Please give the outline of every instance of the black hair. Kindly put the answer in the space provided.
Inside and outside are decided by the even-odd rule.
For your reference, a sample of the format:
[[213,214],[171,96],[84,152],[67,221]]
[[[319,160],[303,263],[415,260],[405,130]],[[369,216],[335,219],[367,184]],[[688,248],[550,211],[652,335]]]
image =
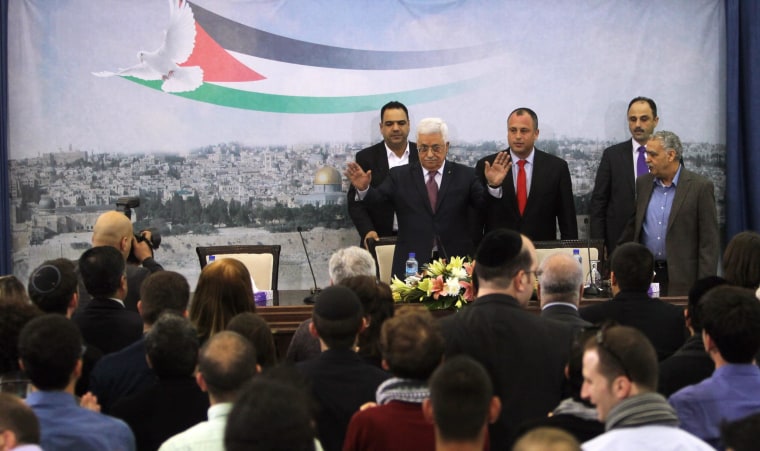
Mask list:
[[87,291],[92,297],[108,297],[114,295],[119,289],[121,285],[121,279],[125,276],[126,264],[124,257],[116,248],[109,246],[98,246],[90,249],[84,252],[78,262],[78,270]]
[[752,290],[728,285],[723,285],[712,289],[705,294],[699,308],[704,332],[714,341],[723,359],[730,363],[750,363],[760,349],[760,303]]
[[646,292],[651,284],[654,271],[654,257],[651,251],[645,246],[639,243],[631,242],[627,242],[617,247],[611,256],[610,269],[615,274],[615,278],[621,291]]
[[648,103],[652,111],[653,117],[653,118],[657,118],[657,107],[655,101],[650,98],[645,97],[641,96],[638,96],[634,98],[629,102],[627,111],[629,111],[631,107],[634,103],[643,101]]
[[170,313],[163,313],[145,336],[145,349],[153,370],[159,378],[182,378],[192,376],[196,366],[198,357],[199,343],[197,332],[189,320],[181,316]]
[[408,121],[409,117],[408,110],[405,105],[400,102],[396,101],[390,101],[384,105],[381,109],[381,114],[380,119],[381,123],[383,122],[384,114],[387,109],[402,109],[405,113]]
[[19,338],[19,357],[29,378],[36,387],[41,390],[64,390],[69,383],[72,375],[83,350],[82,338],[79,330],[75,324],[60,314],[45,314],[28,322],[21,331]]
[[165,312],[169,312],[184,316],[189,301],[190,293],[189,285],[185,277],[177,272],[169,271],[159,271],[150,275],[144,280],[140,286],[141,314],[143,320],[145,324],[151,325],[156,322],[161,314]]

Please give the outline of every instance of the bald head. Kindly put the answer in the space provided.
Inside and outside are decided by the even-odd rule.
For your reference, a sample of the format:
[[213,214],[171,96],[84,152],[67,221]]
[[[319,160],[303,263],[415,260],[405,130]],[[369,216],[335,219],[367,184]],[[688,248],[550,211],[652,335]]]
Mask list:
[[583,271],[580,263],[571,255],[564,253],[555,253],[543,260],[539,268],[539,295],[541,306],[555,302],[566,302],[578,305],[580,297],[580,291],[583,284]]
[[123,254],[126,259],[130,252],[133,235],[133,229],[131,221],[123,213],[115,211],[109,211],[99,216],[93,228],[92,246],[110,246],[116,248]]
[[256,362],[256,352],[250,341],[238,333],[229,331],[222,331],[212,336],[203,347],[200,352],[198,364],[198,370],[204,381],[207,389],[212,398],[212,402],[230,402],[234,401],[242,387],[253,377],[258,370]]

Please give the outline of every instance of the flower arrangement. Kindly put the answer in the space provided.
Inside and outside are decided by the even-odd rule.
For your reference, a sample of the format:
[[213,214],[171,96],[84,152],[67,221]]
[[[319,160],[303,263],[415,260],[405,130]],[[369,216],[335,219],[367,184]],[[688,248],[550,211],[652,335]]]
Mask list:
[[438,259],[425,266],[422,272],[414,276],[409,276],[403,281],[394,276],[391,285],[394,302],[423,303],[429,310],[448,309],[452,308],[459,309],[475,299],[474,291],[472,285],[472,275],[473,263],[467,258],[453,256],[448,264],[445,259]]

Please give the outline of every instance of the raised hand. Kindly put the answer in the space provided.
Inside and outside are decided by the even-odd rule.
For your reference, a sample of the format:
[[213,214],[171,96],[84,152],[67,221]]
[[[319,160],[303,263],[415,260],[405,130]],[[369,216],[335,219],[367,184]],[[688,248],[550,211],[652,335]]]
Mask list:
[[371,170],[365,172],[356,162],[351,162],[347,164],[347,168],[344,174],[350,181],[355,188],[359,191],[364,191],[369,188],[371,180]]
[[485,167],[484,174],[489,186],[494,187],[501,186],[502,183],[512,165],[510,154],[506,151],[501,151],[496,156],[492,165],[487,160],[485,163]]

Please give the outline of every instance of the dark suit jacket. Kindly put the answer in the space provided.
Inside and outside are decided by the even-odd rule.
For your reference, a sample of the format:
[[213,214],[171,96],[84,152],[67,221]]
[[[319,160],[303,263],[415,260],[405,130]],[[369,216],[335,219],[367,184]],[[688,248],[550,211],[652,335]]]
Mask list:
[[[562,239],[578,239],[578,231],[572,184],[567,162],[560,158],[536,149],[535,151],[533,174],[527,202],[523,216],[519,214],[512,172],[517,168],[516,163],[508,172],[502,184],[503,191],[501,199],[494,199],[489,201],[495,205],[484,210],[481,218],[484,234],[499,228],[508,228],[524,234],[534,241],[556,240],[557,223]],[[486,182],[484,171],[486,161],[493,163],[496,153],[478,160],[475,171],[481,183],[485,186]]]
[[667,397],[684,387],[698,383],[712,375],[715,366],[713,361],[705,350],[701,333],[697,333],[688,338],[684,345],[671,356],[659,363],[659,375],[658,392]]
[[140,339],[143,333],[143,325],[141,317],[136,313],[128,310],[116,301],[108,298],[93,298],[83,310],[77,312],[72,318],[81,331],[84,341],[100,349],[104,355],[118,351]]
[[144,338],[140,339],[119,351],[108,355],[101,359],[90,374],[90,390],[97,397],[103,413],[109,413],[112,405],[120,399],[148,388],[156,384],[158,380],[151,368],[147,365]]
[[540,317],[562,322],[571,326],[576,330],[586,327],[592,326],[593,324],[581,318],[578,310],[568,305],[558,304],[548,304],[545,308],[541,310]]
[[614,145],[604,150],[596,175],[594,188],[592,192],[590,209],[591,223],[590,233],[592,238],[604,239],[608,257],[611,256],[629,220],[635,212],[635,180],[633,160],[633,149],[632,140],[628,140]]
[[641,293],[631,292],[620,292],[610,300],[586,307],[580,308],[580,317],[595,324],[611,319],[622,325],[633,327],[641,331],[652,343],[658,355],[658,360],[663,360],[671,355],[682,346],[686,338],[686,332],[684,319],[683,308],[656,298],[649,298],[646,292]]
[[[392,202],[388,201],[376,203],[370,207],[366,204],[356,200],[356,189],[350,184],[347,196],[347,202],[349,214],[360,236],[361,242],[369,231],[375,230],[379,236],[390,236],[393,231],[393,222],[394,210]],[[384,141],[359,151],[356,155],[356,161],[364,171],[372,170],[371,186],[377,187],[387,178],[389,170],[386,147]],[[409,142],[409,164],[419,163],[419,158],[416,143]],[[362,241],[361,246],[365,246]]]
[[472,205],[482,208],[488,195],[481,184],[476,179],[471,168],[447,160],[445,164],[437,200],[436,213],[432,212],[427,192],[422,168],[419,163],[393,168],[384,182],[376,188],[370,187],[363,202],[374,203],[380,201],[390,201],[395,208],[399,224],[398,237],[393,260],[392,274],[404,279],[405,263],[410,252],[415,252],[417,260],[422,264],[427,263],[432,253],[433,243],[437,239],[439,254],[447,258],[453,256],[466,256],[474,254],[474,244],[468,231],[468,208]]
[[315,358],[300,362],[296,366],[311,384],[311,392],[319,408],[316,418],[318,438],[326,451],[341,451],[344,439],[350,419],[363,403],[375,401],[376,388],[390,376],[390,374],[365,362],[352,350],[327,350]]
[[519,425],[527,420],[544,417],[558,405],[562,398],[565,382],[564,371],[573,337],[571,328],[567,325],[540,317],[521,308],[517,301],[510,296],[495,294],[481,297],[458,313],[442,319],[442,326],[446,347],[446,357],[464,353],[483,364],[491,377],[496,395],[501,399],[502,406],[501,415],[495,424],[489,426],[491,448],[495,450],[510,449]]
[[149,451],[158,449],[163,442],[174,435],[187,429],[207,419],[207,413],[209,406],[208,395],[201,391],[192,377],[177,379],[164,379],[154,386],[136,394],[122,399],[115,404],[111,411],[111,415],[125,421],[131,428],[135,436],[138,451]]
[[[706,277],[716,275],[718,263],[720,244],[713,183],[709,180],[682,167],[668,222],[665,240],[668,266],[668,296],[686,296],[696,280]],[[647,208],[654,189],[654,177],[649,173],[638,178],[636,182],[637,197],[635,217],[628,224],[621,240],[642,242],[642,231]]]

